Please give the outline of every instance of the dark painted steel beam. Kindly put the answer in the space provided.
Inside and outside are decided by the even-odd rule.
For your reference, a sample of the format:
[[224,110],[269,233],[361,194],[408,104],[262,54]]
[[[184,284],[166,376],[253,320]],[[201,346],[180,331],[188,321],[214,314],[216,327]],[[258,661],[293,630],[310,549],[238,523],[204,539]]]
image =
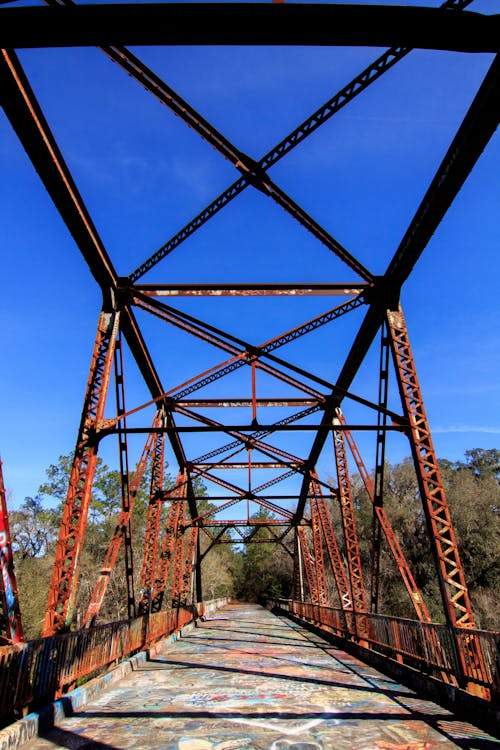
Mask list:
[[[410,47],[398,45],[388,49],[346,85],[339,90],[318,109],[292,131],[257,162],[258,169],[266,171],[275,164],[340,110],[359,95],[407,55],[411,51]],[[182,229],[161,247],[130,275],[130,281],[136,281],[182,243],[245,189],[251,183],[244,177],[240,177]],[[137,66],[137,60],[124,48],[113,50],[112,55],[108,47],[107,54],[164,103],[171,107],[171,97],[165,84],[143,64]],[[451,10],[462,10],[471,4],[473,0],[446,0],[440,7]],[[66,4],[68,0],[46,0],[47,4]]]
[[[82,199],[15,52],[3,49],[0,54],[0,101],[29,158],[32,162],[44,185],[101,289],[106,303],[110,306],[116,305],[117,274]],[[122,331],[153,398],[163,394],[164,390],[132,311],[129,307],[125,306],[121,318]],[[187,466],[182,446],[173,429],[170,438],[172,447],[181,468]],[[190,511],[197,515],[194,501],[190,498]],[[168,418],[171,428],[175,426],[171,414]]]
[[[497,128],[500,120],[500,58],[497,54],[494,60],[431,183],[385,274],[371,290],[371,303],[346,359],[337,382],[338,387],[346,390],[350,387],[384,319],[386,310],[396,305],[402,285],[410,273]],[[326,439],[327,431],[319,431],[316,437],[308,459],[308,465],[313,466],[317,463]],[[304,511],[309,482],[305,476],[295,519],[299,520]],[[324,413],[323,424],[330,424],[334,415],[335,405],[331,403]]]
[[76,186],[22,67],[15,53],[10,50],[3,49],[0,53],[0,102],[20,141],[91,271],[104,293],[108,293],[109,289],[115,285],[117,276],[115,270]]
[[0,35],[0,46],[11,47],[103,46],[108,45],[261,45],[381,46],[404,45],[409,47],[468,52],[498,52],[500,33],[500,17],[496,15],[487,16],[467,11],[456,15],[436,8],[335,4],[208,3],[161,3],[88,5],[84,6],[3,8]]

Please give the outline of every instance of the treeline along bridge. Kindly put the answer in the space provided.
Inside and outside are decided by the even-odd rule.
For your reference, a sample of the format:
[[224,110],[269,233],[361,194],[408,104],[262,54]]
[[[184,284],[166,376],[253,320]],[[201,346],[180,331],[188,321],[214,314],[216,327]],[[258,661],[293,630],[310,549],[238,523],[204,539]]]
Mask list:
[[[296,4],[194,3],[78,6],[69,0],[46,0],[46,7],[2,7],[1,102],[5,114],[103,295],[63,513],[41,639],[25,641],[18,598],[3,476],[0,487],[2,536],[1,707],[6,722],[72,693],[78,683],[132,655],[145,680],[162,691],[181,672],[205,697],[182,719],[197,724],[181,730],[173,708],[162,706],[162,719],[174,716],[171,742],[181,747],[290,747],[299,735],[306,737],[300,747],[333,747],[330,730],[360,718],[352,706],[364,691],[376,704],[368,736],[347,739],[364,747],[433,747],[436,742],[460,742],[449,718],[428,719],[437,710],[392,680],[411,680],[422,691],[492,722],[498,702],[498,634],[477,628],[431,434],[400,296],[405,282],[497,128],[500,108],[499,16],[472,12],[473,0],[447,0],[439,8]],[[127,86],[138,84],[162,112],[173,114],[236,170],[236,180],[160,246],[123,274],[129,255],[113,257],[100,235],[15,48],[93,47],[128,75]],[[270,175],[274,166],[369,92],[415,48],[490,55],[491,63],[404,234],[381,274],[373,257],[349,251]],[[374,59],[262,156],[247,154],[171,87],[169,81],[126,46],[181,45],[253,45],[302,45],[383,47]],[[276,616],[244,605],[215,614],[215,604],[204,604],[203,562],[216,545],[262,543],[280,545],[293,561],[293,588],[288,599],[268,603]],[[384,477],[390,435],[405,441],[411,454],[440,595],[443,615],[435,623],[384,504]],[[234,232],[229,277],[213,243],[209,245],[210,266],[189,266],[189,245],[229,212],[233,201],[248,209],[247,224],[259,224],[258,209],[277,205],[279,221],[297,222],[301,262],[282,269],[300,281],[272,281],[272,242],[261,257],[240,252],[243,236]],[[81,559],[99,450],[117,438],[122,507],[81,622],[75,620]],[[220,743],[205,738],[214,730],[210,700],[219,701],[216,676],[239,673],[253,710],[227,710],[226,720],[254,727],[256,740],[222,733]],[[402,619],[380,611],[380,557],[384,552],[393,558],[412,609],[412,618]],[[370,562],[362,561],[351,480],[353,470],[360,476],[373,517]],[[133,549],[134,502],[145,471],[151,471],[150,496],[143,549]],[[120,564],[127,619],[104,624],[101,614],[109,583]],[[227,306],[222,325],[206,321],[208,305],[244,297],[248,312],[241,320]],[[315,301],[315,313],[276,332],[287,303]],[[123,699],[118,713],[153,720],[155,712],[136,708],[143,688]],[[427,729],[414,739],[392,726],[396,713],[403,723],[423,721]],[[174,252],[186,252],[185,281],[173,283],[170,271]],[[188,639],[165,652],[162,640],[198,622]],[[164,488],[166,457],[177,465],[174,487]],[[89,712],[96,729],[110,721],[109,708]],[[56,742],[66,747],[79,746],[62,724]],[[393,678],[385,678],[360,662],[361,657],[392,671]],[[326,374],[320,363],[335,346],[335,371]],[[195,481],[206,484],[209,504],[200,505]],[[269,687],[273,678],[293,684],[302,697],[283,687]],[[317,249],[337,265],[315,266]],[[86,737],[87,746],[110,747],[114,743]],[[318,313],[317,299],[341,297]],[[494,746],[493,738],[476,735],[477,747]],[[193,357],[185,355],[184,339],[193,342]],[[141,401],[138,374],[149,394]],[[266,708],[254,707],[261,690]],[[115,739],[116,746],[130,746],[130,739]],[[293,357],[281,350],[293,343]],[[255,670],[240,661],[255,659]],[[361,221],[354,208],[350,222]],[[154,662],[137,657],[147,652]]]

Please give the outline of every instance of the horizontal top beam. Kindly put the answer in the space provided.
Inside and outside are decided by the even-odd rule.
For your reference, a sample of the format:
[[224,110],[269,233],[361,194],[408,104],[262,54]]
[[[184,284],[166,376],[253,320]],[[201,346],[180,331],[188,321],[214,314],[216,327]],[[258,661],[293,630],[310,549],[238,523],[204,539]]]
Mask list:
[[58,47],[124,45],[334,45],[389,47],[398,46],[468,52],[494,52],[499,49],[500,29],[500,16],[436,8],[337,4],[229,3],[172,3],[111,4],[44,7],[6,7],[1,9],[0,47]]
[[135,285],[133,290],[152,297],[203,296],[293,296],[359,295],[366,287],[366,283],[258,283],[252,284],[232,283],[212,284],[153,284]]
[[[240,398],[214,399],[184,399],[176,401],[177,406],[189,408],[216,408],[239,407],[251,407],[254,403],[252,398]],[[316,399],[298,398],[256,398],[255,402],[258,407],[304,407],[315,406],[319,403]]]
[[[129,434],[167,433],[173,432],[180,433],[223,433],[246,432],[265,431],[266,433],[312,431],[322,432],[337,431],[375,431],[382,429],[389,431],[404,431],[409,428],[402,417],[401,422],[384,425],[381,429],[377,424],[352,424],[348,425],[338,424],[282,424],[278,423],[264,424],[237,424],[225,425],[221,424],[207,425],[177,425],[171,424],[163,426],[131,427],[122,428],[122,433]],[[96,431],[96,435],[99,440],[108,435],[118,433],[118,428],[104,428]],[[248,443],[253,443],[254,439],[250,434]]]

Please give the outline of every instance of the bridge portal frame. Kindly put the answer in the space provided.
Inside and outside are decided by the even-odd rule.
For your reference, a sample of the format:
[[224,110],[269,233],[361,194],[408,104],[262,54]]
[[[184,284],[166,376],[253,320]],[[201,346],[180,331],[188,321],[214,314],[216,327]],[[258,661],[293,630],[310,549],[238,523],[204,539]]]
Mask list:
[[[419,483],[442,596],[444,614],[450,627],[473,628],[475,623],[418,383],[404,318],[399,302],[401,288],[499,123],[500,61],[497,55],[383,277],[375,276],[269,178],[268,169],[415,47],[497,52],[500,17],[486,17],[464,10],[473,0],[447,0],[440,9],[361,6],[229,4],[144,4],[133,7],[133,24],[126,6],[77,7],[67,0],[47,0],[48,8],[2,8],[1,105],[101,289],[103,302],[50,592],[45,636],[69,629],[77,586],[79,553],[82,547],[99,440],[112,431],[119,433],[121,457],[126,459],[126,418],[122,382],[117,383],[118,403],[116,420],[102,419],[117,340],[123,335],[151,393],[152,401],[163,416],[148,431],[166,433],[178,463],[189,520],[181,528],[191,528],[189,554],[193,561],[200,529],[212,536],[212,543],[228,542],[227,535],[212,535],[213,522],[199,515],[192,479],[207,476],[235,494],[237,501],[250,498],[278,515],[287,531],[279,537],[268,522],[269,540],[281,542],[294,527],[306,547],[307,507],[315,480],[315,468],[329,432],[354,428],[333,422],[345,398],[373,407],[378,424],[356,426],[376,430],[382,455],[387,430],[396,429],[408,435]],[[117,275],[13,48],[14,46],[96,45],[227,159],[240,172],[237,181],[126,279]],[[352,295],[347,303],[258,347],[170,308],[154,297],[183,292],[162,287],[152,289],[138,283],[145,274],[249,185],[269,196],[360,277],[359,286],[337,284],[337,291]],[[270,44],[395,44],[391,48],[258,162],[238,149],[121,44],[156,44],[160,41],[169,44]],[[226,425],[201,417],[186,405],[185,398],[204,384],[248,364],[301,389],[312,405],[292,418],[256,431],[253,425]],[[272,462],[281,461],[303,478],[293,515],[255,491],[248,493],[199,467],[208,456],[188,461],[173,414],[178,413],[202,423],[199,429],[223,432],[250,449],[257,447]],[[182,389],[182,396],[165,392],[134,313],[136,306],[226,351],[231,357],[215,371],[196,376]],[[271,353],[278,347],[363,305],[368,308],[336,382],[331,384]],[[404,413],[392,413],[382,401],[375,405],[348,390],[379,330],[386,324]],[[309,455],[303,459],[275,449],[262,439],[274,431],[301,428],[293,422],[316,411],[323,412]],[[256,288],[209,286],[183,289],[185,294],[270,294],[325,293],[322,286],[303,288],[269,284]],[[122,538],[128,550],[126,524],[133,503],[127,469],[122,468],[122,528],[108,557],[108,569],[113,567]],[[226,37],[219,27],[203,22],[206,13],[230,15],[235,21]],[[198,569],[178,552],[177,593],[186,590],[187,567]],[[250,533],[240,535],[244,543],[256,542],[258,525],[249,521]],[[177,27],[150,22],[154,13],[163,20],[174,12]],[[318,24],[318,12],[337,20],[335,35],[327,24]],[[376,508],[383,507],[381,479],[374,495]],[[459,645],[462,665],[476,657]],[[354,534],[350,566],[358,559]],[[257,400],[254,378],[251,399],[255,416]],[[312,520],[316,541],[321,533],[316,517]],[[89,623],[98,615],[98,596]],[[260,491],[283,479],[284,475],[265,484]],[[381,365],[380,380],[386,377],[385,365]],[[312,567],[308,552],[302,562]],[[235,520],[226,526],[239,530]],[[425,617],[425,610],[416,610],[419,618]],[[247,24],[236,23],[244,14]]]

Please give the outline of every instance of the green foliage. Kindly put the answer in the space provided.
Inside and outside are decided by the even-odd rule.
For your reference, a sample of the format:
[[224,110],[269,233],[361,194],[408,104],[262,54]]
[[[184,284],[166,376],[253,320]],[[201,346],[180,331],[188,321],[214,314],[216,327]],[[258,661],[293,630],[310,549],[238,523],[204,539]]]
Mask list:
[[[486,629],[497,629],[500,621],[499,585],[500,577],[500,451],[475,448],[466,452],[464,461],[453,462],[442,460],[440,464],[463,565],[478,625]],[[72,456],[64,455],[47,469],[47,480],[40,488],[39,493],[58,502],[57,508],[47,508],[42,497],[26,498],[19,509],[11,512],[10,519],[21,605],[25,629],[29,638],[38,636],[43,621],[61,515],[66,495]],[[265,522],[254,534],[255,543],[242,548],[230,543],[216,545],[207,552],[211,542],[205,534],[201,536],[203,594],[205,599],[229,595],[253,602],[263,598],[290,597],[292,588],[292,558],[264,526],[274,516],[261,508],[254,518]],[[393,527],[434,621],[443,621],[443,612],[425,517],[411,460],[407,459],[394,466],[386,465],[384,503]],[[78,585],[77,616],[81,621],[115,527],[121,505],[119,473],[99,461],[95,480]],[[387,544],[382,536],[380,591],[380,612],[410,618],[415,614]],[[359,477],[352,476],[352,488],[363,569],[369,576],[373,510]],[[138,591],[149,496],[150,474],[148,470],[138,491],[132,519],[135,552],[136,595]],[[109,582],[101,620],[115,620],[126,617],[123,563],[119,560]],[[204,514],[213,509],[202,481],[194,481],[199,514]],[[335,528],[341,528],[338,504],[334,503],[331,508]],[[327,570],[327,584],[335,604],[333,576]],[[166,472],[164,488],[172,487],[175,480]],[[228,531],[223,538],[230,542],[231,538]],[[364,580],[368,592],[371,581]]]
[[[486,629],[497,629],[500,621],[500,606],[497,595],[500,581],[500,486],[497,478],[500,451],[476,449],[466,452],[466,462],[439,461],[464,572],[478,625]],[[384,502],[387,513],[414,576],[434,621],[443,622],[444,615],[426,521],[411,459],[406,459],[397,465],[385,467]],[[380,583],[381,591],[379,612],[406,617],[416,617],[387,544],[382,535],[381,570]],[[365,569],[369,568],[371,540],[372,507],[357,476],[354,481],[356,503],[359,509],[357,518],[360,547]]]
[[57,513],[53,510],[43,508],[42,499],[38,496],[34,498],[26,497],[20,508],[10,513],[10,526],[14,552],[17,558],[34,558],[46,554],[52,541],[56,538],[59,522]]
[[[266,527],[258,529],[253,538],[257,541],[248,545],[240,554],[242,561],[236,573],[235,587],[237,597],[246,601],[257,601],[269,598],[288,598],[291,593],[293,578],[293,572],[292,557],[277,543],[270,540],[274,539]],[[274,519],[273,514],[262,508],[251,518],[262,521]]]

